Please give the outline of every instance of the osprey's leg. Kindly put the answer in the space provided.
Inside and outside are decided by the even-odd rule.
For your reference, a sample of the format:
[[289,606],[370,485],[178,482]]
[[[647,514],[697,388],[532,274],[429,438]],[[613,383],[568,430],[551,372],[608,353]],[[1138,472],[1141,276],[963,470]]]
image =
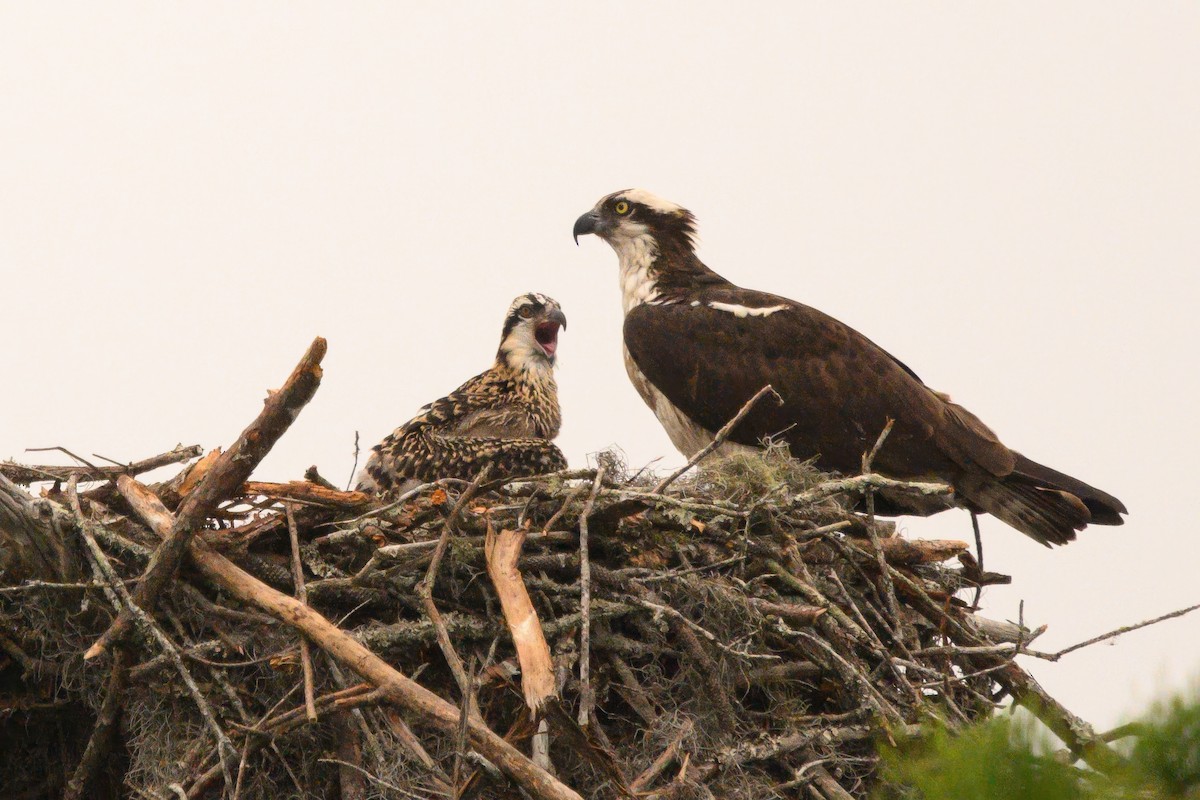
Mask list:
[[[977,512],[973,510],[969,510],[971,517],[976,546],[976,556],[978,564],[978,569],[981,576],[984,568],[982,542]],[[980,582],[976,587],[974,597],[972,601],[971,607],[973,611],[978,610],[983,586]]]

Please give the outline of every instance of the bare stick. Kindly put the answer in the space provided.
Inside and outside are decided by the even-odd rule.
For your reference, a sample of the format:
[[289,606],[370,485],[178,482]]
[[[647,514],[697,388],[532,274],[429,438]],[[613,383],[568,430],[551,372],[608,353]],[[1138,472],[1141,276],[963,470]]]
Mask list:
[[1065,655],[1075,651],[1120,635],[1170,619],[1185,615],[1200,608],[1200,604],[1197,604],[1131,625],[1125,626],[1070,646],[1056,652],[1043,655],[1049,660],[1056,661]]
[[353,463],[351,472],[346,485],[347,492],[353,485],[355,476],[357,475],[357,466],[360,455],[360,432],[356,430],[354,440]]
[[[204,526],[206,518],[246,480],[316,392],[322,376],[320,364],[326,352],[326,340],[317,337],[281,389],[267,396],[264,409],[228,450],[220,456],[192,491],[186,495],[178,510],[173,530],[155,552],[133,597],[133,605],[151,610],[167,580],[175,573],[195,532]],[[85,659],[94,658],[126,634],[132,622],[132,609],[127,605],[109,628],[85,654]]]
[[0,473],[17,483],[24,484],[50,480],[65,481],[72,475],[77,475],[80,482],[110,480],[121,474],[136,475],[168,465],[181,462],[201,455],[203,451],[199,445],[187,446],[179,445],[170,451],[153,457],[125,465],[105,466],[30,466],[9,462],[0,463]]
[[954,494],[953,487],[940,483],[904,481],[888,478],[877,473],[847,478],[841,478],[825,481],[810,489],[800,493],[791,498],[791,503],[797,506],[811,504],[835,495],[865,491],[868,487],[876,489],[890,489],[909,492],[922,496],[949,496]]
[[632,791],[639,794],[645,792],[677,756],[684,740],[693,732],[693,723],[687,719],[680,727],[672,741],[648,767],[631,782],[630,787]]
[[[868,486],[865,490],[868,518],[867,530],[877,560],[884,598],[892,629],[899,640],[904,641],[904,629],[894,586],[887,568],[886,559],[875,524],[874,489]],[[889,418],[871,450],[862,457],[862,470],[864,475],[872,474],[873,461],[893,428],[894,419]]]
[[[307,605],[307,593],[304,579],[297,528],[292,504],[285,505],[291,548],[291,562],[295,597],[299,602]],[[301,634],[300,641],[300,649],[303,677],[306,712],[309,722],[317,721],[313,668],[308,639]]]
[[744,404],[734,417],[725,424],[715,435],[711,442],[691,457],[686,464],[665,478],[653,489],[653,493],[658,494],[663,492],[665,488],[696,465],[724,443],[733,430],[749,413],[760,400],[768,394],[774,394],[779,404],[783,404],[783,398],[768,384],[762,388]]
[[463,492],[446,518],[439,540],[424,578],[416,587],[427,614],[435,627],[438,643],[462,694],[464,706],[472,716],[479,718],[479,713],[473,693],[470,689],[470,681],[463,667],[462,661],[454,648],[444,621],[433,599],[433,590],[441,562],[448,547],[456,520],[460,512],[470,500],[491,471],[491,464],[485,466]]
[[[401,673],[358,641],[311,608],[268,586],[239,568],[201,541],[192,541],[191,557],[202,573],[241,601],[254,605],[284,622],[297,628],[341,663],[375,685],[389,702],[420,718],[422,722],[452,737],[457,729],[461,713],[455,707]],[[468,718],[468,736],[472,747],[511,778],[536,800],[583,800],[578,794],[536,765],[477,718]],[[131,478],[121,477],[117,486],[139,516],[160,536],[165,538],[173,526],[172,516],[151,492]]]
[[326,487],[319,483],[307,480],[278,483],[247,481],[240,490],[247,495],[261,495],[284,500],[293,500],[338,508],[353,509],[364,507],[371,503],[371,497],[365,493],[353,491],[343,491]]
[[[461,707],[459,723],[455,738],[455,753],[451,776],[452,798],[457,800],[461,797],[460,780],[463,762],[467,749],[468,704],[464,702]],[[473,655],[467,670],[468,679],[467,693],[473,698],[475,691],[475,660]]]
[[547,535],[552,529],[554,524],[565,514],[569,504],[587,489],[586,484],[575,487],[550,518],[543,527],[542,532],[543,536]]
[[580,634],[580,706],[578,714],[578,724],[583,728],[587,728],[595,700],[595,696],[590,677],[591,597],[591,568],[589,554],[588,518],[591,513],[603,479],[605,469],[602,465],[597,471],[590,493],[579,516],[580,536],[580,574],[581,592],[580,611],[581,615]]

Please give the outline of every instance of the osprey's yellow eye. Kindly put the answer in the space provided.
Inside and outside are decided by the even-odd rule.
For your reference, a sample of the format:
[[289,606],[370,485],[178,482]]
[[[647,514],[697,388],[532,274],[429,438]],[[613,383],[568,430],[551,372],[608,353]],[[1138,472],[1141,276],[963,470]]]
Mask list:
[[626,201],[622,200],[617,202],[614,207],[617,214],[622,215],[627,214],[630,210],[630,204]]
[[526,305],[521,307],[518,312],[519,316],[526,319],[530,318],[533,314],[533,310],[531,306]]

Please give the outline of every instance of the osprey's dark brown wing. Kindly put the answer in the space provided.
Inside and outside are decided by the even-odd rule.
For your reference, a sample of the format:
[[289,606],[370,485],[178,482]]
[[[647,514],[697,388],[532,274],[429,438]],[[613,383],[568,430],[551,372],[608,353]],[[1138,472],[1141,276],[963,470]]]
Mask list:
[[1004,446],[986,425],[964,408],[925,386],[911,370],[857,331],[814,309],[773,295],[727,286],[705,288],[685,304],[640,306],[627,313],[624,329],[625,345],[638,369],[680,412],[710,432],[722,427],[762,385],[771,384],[784,401],[781,405],[764,398],[732,434],[732,441],[754,446],[768,436],[788,443],[795,458],[818,457],[819,467],[851,474],[860,469],[862,455],[873,445],[889,418],[896,422],[874,464],[879,471],[897,478],[936,479],[949,483],[969,506],[992,514],[1043,544],[1064,544],[1089,523],[1120,525],[1125,508],[1118,499],[1081,481],[1027,459]]
[[783,400],[782,404],[763,399],[730,437],[736,442],[753,445],[768,437],[787,442],[796,458],[819,456],[820,467],[847,473],[859,471],[862,455],[873,445],[889,418],[896,423],[876,462],[880,470],[897,477],[945,477],[965,467],[1001,477],[1012,470],[1015,456],[977,418],[926,387],[913,372],[857,331],[814,309],[773,295],[730,287],[703,292],[695,304],[643,305],[628,312],[624,326],[624,342],[638,369],[682,412],[705,429],[716,431],[761,387],[770,383]]

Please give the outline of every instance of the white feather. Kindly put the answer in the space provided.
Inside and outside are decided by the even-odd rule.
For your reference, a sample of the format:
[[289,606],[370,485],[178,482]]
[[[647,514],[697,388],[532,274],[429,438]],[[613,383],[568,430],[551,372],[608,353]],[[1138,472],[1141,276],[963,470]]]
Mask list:
[[646,190],[634,188],[620,194],[620,196],[631,202],[641,204],[655,211],[665,214],[678,214],[685,210],[681,206],[658,196]]
[[713,309],[726,312],[731,313],[740,318],[744,318],[748,316],[759,316],[766,317],[776,312],[788,309],[789,305],[783,304],[767,307],[749,307],[738,304],[733,304],[718,302],[708,302],[709,307]]
[[658,299],[658,292],[654,281],[650,274],[650,267],[659,255],[656,241],[645,225],[627,220],[609,236],[608,241],[619,257],[619,278],[622,295],[622,303],[624,314],[642,303],[655,303]]

